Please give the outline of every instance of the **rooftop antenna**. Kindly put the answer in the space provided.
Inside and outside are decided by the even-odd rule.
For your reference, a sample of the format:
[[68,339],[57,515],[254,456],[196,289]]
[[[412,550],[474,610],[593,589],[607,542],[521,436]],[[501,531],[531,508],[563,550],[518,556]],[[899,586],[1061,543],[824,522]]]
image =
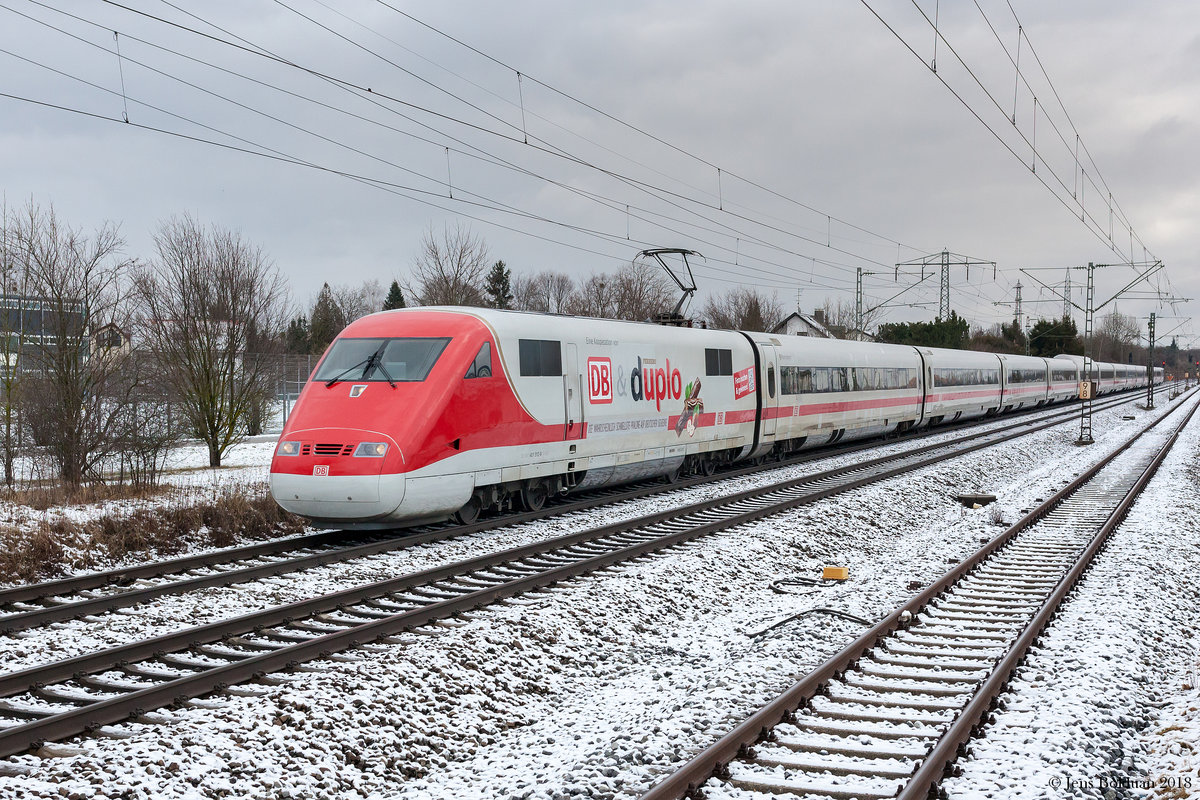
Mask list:
[[[638,257],[653,257],[666,272],[683,293],[672,313],[672,319],[679,319],[681,310],[685,302],[695,293],[697,289],[688,256],[696,256],[703,258],[702,254],[692,250],[677,248],[659,248],[644,250],[638,253]],[[687,282],[671,268],[663,257],[665,255],[679,255],[686,270]]]

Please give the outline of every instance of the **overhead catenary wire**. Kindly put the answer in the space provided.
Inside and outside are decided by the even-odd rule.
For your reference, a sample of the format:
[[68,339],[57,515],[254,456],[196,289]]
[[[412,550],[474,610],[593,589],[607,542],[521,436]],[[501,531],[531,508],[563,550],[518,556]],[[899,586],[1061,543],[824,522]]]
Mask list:
[[[858,265],[890,266],[891,262],[865,256],[856,245],[834,249],[829,255],[841,254],[842,258],[814,255],[818,248],[831,249],[836,231],[831,223],[844,224],[849,229],[862,231],[873,241],[876,233],[826,214],[824,229],[819,235],[798,239],[806,242],[804,247],[782,245],[776,238],[781,235],[795,236],[795,232],[780,227],[768,236],[765,231],[758,230],[759,220],[748,217],[741,223],[732,223],[736,217],[729,214],[737,206],[719,186],[715,201],[706,206],[698,202],[695,196],[677,196],[676,212],[664,211],[644,203],[633,203],[611,192],[584,187],[571,187],[526,165],[508,161],[516,169],[533,179],[546,181],[568,191],[579,190],[578,194],[607,205],[620,214],[621,230],[603,230],[604,226],[575,225],[559,214],[539,214],[528,209],[517,209],[496,199],[477,196],[476,206],[484,211],[515,214],[515,218],[556,226],[561,230],[598,237],[608,243],[617,238],[622,242],[645,242],[645,237],[639,237],[638,224],[630,228],[630,221],[640,221],[658,231],[674,231],[688,239],[705,240],[704,251],[712,253],[711,262],[714,266],[735,265],[738,269],[738,283],[747,282],[745,278],[752,276],[762,285],[776,285],[781,288],[792,288],[806,278],[808,264],[799,265],[788,263],[788,259],[764,258],[765,248],[822,265],[822,271],[833,271],[835,276],[822,278],[819,285],[827,285],[830,290],[849,293],[849,283],[839,284],[837,272],[852,272]],[[437,146],[448,160],[453,155],[453,195],[456,203],[460,196],[460,183],[464,192],[469,190],[473,167],[459,158],[459,152],[481,162],[501,166],[506,160],[495,153],[469,143],[462,145],[466,150],[436,141],[446,132],[438,131],[435,135],[424,137],[429,144]],[[385,176],[334,165],[318,157],[297,156],[296,161],[307,161],[311,164],[321,163],[323,167],[333,167],[329,171],[381,187],[389,183]],[[344,90],[377,105],[396,102],[395,97],[370,87],[346,85],[346,80],[324,75],[321,80],[342,81]],[[667,187],[653,185],[632,175],[621,175],[600,165],[588,165],[615,180],[628,180],[630,185],[642,185],[647,191],[658,192]],[[518,127],[509,122],[511,133],[505,141],[535,149],[534,137],[523,122]],[[471,121],[431,108],[422,108],[418,113],[438,115],[448,124],[472,126]],[[433,180],[444,189],[444,195],[450,191],[449,168],[443,181],[435,178],[426,172],[420,180]],[[538,151],[561,158],[564,151],[551,145]],[[284,63],[318,77],[313,70],[276,57],[276,63]],[[498,132],[486,126],[476,126],[473,130],[481,134],[496,136]],[[369,147],[356,147],[359,155],[370,158],[376,157]],[[248,45],[243,50],[261,56],[264,49]],[[963,294],[972,297],[984,296],[980,290],[969,288]],[[734,174],[712,164],[714,171],[719,169],[722,177]],[[519,225],[506,228],[522,234],[527,230]],[[388,168],[405,168],[406,161],[392,163]],[[892,239],[886,239],[898,249],[906,246]],[[313,134],[330,138],[313,125]],[[525,103],[522,97],[520,108],[524,119]],[[345,143],[355,145],[355,138],[346,138]],[[587,159],[576,158],[574,163],[585,164]],[[252,76],[244,76],[249,80],[267,83]],[[663,194],[656,194],[655,202],[663,201]],[[719,212],[719,216],[705,214],[704,207],[710,212]],[[532,83],[537,79],[528,79],[522,71],[522,79]],[[339,109],[337,113],[357,113],[346,109]],[[649,241],[650,245],[661,245],[662,241]],[[728,253],[731,258],[721,259],[721,253]],[[376,119],[369,124],[387,124]],[[550,237],[543,240],[564,243]],[[419,135],[406,130],[404,135]],[[122,8],[129,8],[118,3],[113,4]],[[361,113],[357,118],[367,120]],[[415,202],[426,202],[423,198]],[[283,86],[277,89],[287,91]]]
[[[236,45],[218,37],[213,36],[162,18],[139,11],[123,4],[114,2],[114,0],[104,0],[110,5],[145,16],[157,22],[161,22],[181,29],[189,33],[198,34],[218,43],[229,44],[256,55],[266,57],[285,65],[301,69],[315,76],[334,81],[345,88],[352,88],[361,93],[363,89],[362,85],[357,86],[352,82],[326,75],[316,70],[304,67],[288,59],[283,58],[241,37],[237,37],[239,41],[243,42],[243,45]],[[571,160],[584,166],[589,166],[617,179],[625,181],[632,185],[638,186],[644,189],[656,191],[661,195],[664,190],[660,187],[653,187],[641,181],[623,176],[601,167],[597,167],[583,160],[557,149],[555,152],[562,153]],[[798,254],[776,244],[766,242],[744,231],[742,235],[748,238],[756,240],[766,246],[780,251],[805,256],[805,254]],[[673,198],[695,204],[696,199],[665,190]],[[759,225],[763,225],[760,221],[741,215],[733,215],[742,221]],[[374,98],[386,98],[391,99],[388,94],[367,88],[367,92],[372,93]],[[837,252],[848,256],[863,257],[841,248],[830,248]],[[809,237],[798,236],[803,240],[813,244],[820,244],[816,240]],[[190,12],[185,12],[192,18],[210,25],[201,18]],[[443,114],[438,114],[439,117],[452,121],[463,122]],[[405,101],[406,105],[417,109],[426,110],[415,104]],[[826,260],[822,262],[835,267],[839,266],[836,262]],[[883,265],[879,261],[867,260],[874,265]],[[782,229],[772,228],[782,233],[790,233]],[[710,209],[717,210],[715,206],[709,205]],[[849,271],[854,267],[844,267]],[[217,26],[213,26],[219,30],[225,31]],[[471,126],[477,129],[479,126]],[[505,137],[511,140],[513,137]],[[172,5],[173,9],[178,7]],[[485,131],[491,133],[495,131]]]
[[[1045,178],[1044,174],[1031,169],[1033,176],[1046,187],[1060,204],[1082,217],[1085,227],[1111,251],[1131,262],[1135,260],[1134,253],[1124,254],[1099,220],[1088,211],[1083,196],[1079,198],[1077,210],[1066,197],[1074,198],[1074,192],[1036,148],[1031,138],[1013,122],[1012,128],[1020,140],[1034,152],[1034,163],[1044,164],[1054,180],[1064,191],[1061,195]],[[944,45],[990,103],[1006,120],[1011,121],[999,101],[960,52],[947,39],[944,26],[939,26],[916,1],[912,0],[912,4],[925,24],[932,28],[937,41]],[[1024,159],[995,127],[985,120],[982,113],[946,80],[945,71],[931,70],[934,75],[1013,157],[1024,163]],[[909,41],[867,0],[860,0],[870,13],[917,59],[929,66]],[[1021,35],[1049,83],[1049,76],[1031,44],[1027,33],[1023,29]],[[1016,61],[1003,42],[988,18],[983,15],[1009,60],[1016,67]],[[1087,175],[1086,170],[1081,170],[1081,175],[1099,191],[1101,186],[1107,188],[1102,179],[1099,185]],[[1128,228],[1131,239],[1136,235],[1122,212],[1123,226]],[[1055,124],[1055,129],[1064,145],[1070,146]],[[1050,83],[1056,99],[1065,112],[1060,96]],[[1019,27],[1023,27],[1013,11],[1013,15]],[[983,14],[982,7],[976,2],[976,8]],[[1072,131],[1079,135],[1071,120]]]
[[[787,287],[792,284],[790,276],[780,275],[776,281],[772,281],[773,284],[780,285],[780,287]],[[833,259],[815,259],[822,261],[823,264],[839,266]],[[853,269],[853,266],[841,266],[841,269]],[[842,287],[833,287],[840,290]],[[846,253],[850,255],[854,253]]]

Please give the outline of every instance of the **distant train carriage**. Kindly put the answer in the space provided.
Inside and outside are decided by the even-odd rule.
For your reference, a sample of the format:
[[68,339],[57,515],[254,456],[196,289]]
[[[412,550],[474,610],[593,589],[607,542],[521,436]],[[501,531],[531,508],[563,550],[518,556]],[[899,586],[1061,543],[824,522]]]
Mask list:
[[1050,377],[1049,397],[1051,402],[1058,402],[1078,397],[1078,385],[1080,380],[1079,365],[1071,361],[1054,358],[1045,359]]
[[774,337],[753,333],[748,335],[767,361],[761,451],[774,440],[774,453],[785,453],[812,446],[906,430],[921,423],[922,408],[920,385],[921,359],[912,348],[809,337]]
[[998,355],[1002,367],[1004,397],[1002,406],[1005,411],[1043,405],[1049,402],[1050,392],[1050,380],[1049,371],[1045,358],[1016,355]]
[[[1133,365],[1102,362],[1091,360],[1091,380],[1097,381],[1097,394],[1107,394],[1131,388],[1135,388],[1146,384],[1146,368]],[[1087,380],[1084,357],[1075,355],[1061,354],[1051,360],[1052,363],[1056,361],[1068,362],[1074,365],[1077,372],[1079,381]],[[1076,391],[1072,396],[1078,396]]]
[[930,425],[998,413],[1002,402],[1001,364],[997,354],[936,348],[916,347],[916,351],[922,356],[924,363],[923,379],[925,406],[924,422]]

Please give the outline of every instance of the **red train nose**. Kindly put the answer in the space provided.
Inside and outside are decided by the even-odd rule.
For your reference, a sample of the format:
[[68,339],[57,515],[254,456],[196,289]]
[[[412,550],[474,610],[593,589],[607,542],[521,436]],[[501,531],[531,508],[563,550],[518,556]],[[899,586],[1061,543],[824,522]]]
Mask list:
[[403,456],[392,438],[374,431],[344,428],[318,428],[292,431],[278,445],[272,463],[270,480],[272,495],[282,507],[297,514],[337,522],[363,521],[387,515],[399,505],[404,496],[404,477],[398,468],[403,462]]

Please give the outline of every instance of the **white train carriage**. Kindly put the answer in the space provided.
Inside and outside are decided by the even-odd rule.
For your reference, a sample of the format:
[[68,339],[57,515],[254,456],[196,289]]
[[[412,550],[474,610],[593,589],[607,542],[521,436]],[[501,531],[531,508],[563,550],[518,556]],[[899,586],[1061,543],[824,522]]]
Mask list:
[[1007,411],[1043,405],[1049,402],[1050,394],[1049,388],[1050,380],[1046,359],[1028,356],[1002,354],[998,356],[1002,366],[1003,411]]
[[914,347],[924,361],[923,381],[925,396],[924,423],[930,425],[999,413],[1002,401],[1001,363],[997,354],[936,348]]
[[1051,402],[1059,402],[1077,398],[1080,378],[1079,374],[1080,366],[1074,362],[1058,358],[1045,359],[1050,378],[1049,398]]
[[1119,388],[1124,389],[1130,389],[1146,386],[1146,376],[1147,368],[1131,364],[1118,364],[1116,368],[1118,375]]
[[762,356],[766,378],[762,383],[762,453],[774,442],[773,452],[781,454],[850,439],[876,436],[912,428],[920,423],[922,411],[920,384],[922,360],[912,347],[801,337],[779,337],[748,333]]
[[[1097,383],[1097,395],[1112,393],[1139,385],[1137,372],[1138,368],[1131,365],[1116,364],[1091,360],[1091,379]],[[1061,354],[1055,357],[1052,361],[1063,360],[1074,364],[1078,372],[1080,382],[1088,379],[1084,357],[1075,355]],[[1142,385],[1144,385],[1144,378],[1145,368],[1141,368],[1142,378]]]

